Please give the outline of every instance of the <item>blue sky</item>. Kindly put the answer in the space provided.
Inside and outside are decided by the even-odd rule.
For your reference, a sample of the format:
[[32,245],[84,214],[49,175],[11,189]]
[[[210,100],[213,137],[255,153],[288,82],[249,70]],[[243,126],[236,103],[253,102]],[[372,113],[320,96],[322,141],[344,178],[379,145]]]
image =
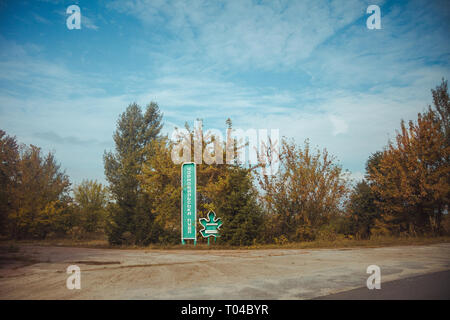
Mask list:
[[[44,151],[52,150],[75,184],[87,177],[104,182],[102,157],[104,150],[113,149],[112,135],[118,115],[133,101],[143,105],[156,100],[164,114],[164,131],[169,134],[175,127],[202,117],[205,127],[224,130],[226,118],[231,117],[236,128],[279,129],[281,135],[294,138],[300,143],[308,137],[313,146],[326,147],[357,180],[362,176],[366,159],[373,152],[382,148],[394,136],[401,119],[412,119],[431,102],[430,90],[450,75],[450,5],[448,1],[274,1],[212,1],[174,1],[146,0],[120,1],[71,0],[11,1],[0,0],[0,127],[21,142],[42,147]],[[76,3],[81,9],[81,30],[69,30],[66,26],[66,7]],[[381,30],[368,30],[366,9],[372,3],[381,7]]]

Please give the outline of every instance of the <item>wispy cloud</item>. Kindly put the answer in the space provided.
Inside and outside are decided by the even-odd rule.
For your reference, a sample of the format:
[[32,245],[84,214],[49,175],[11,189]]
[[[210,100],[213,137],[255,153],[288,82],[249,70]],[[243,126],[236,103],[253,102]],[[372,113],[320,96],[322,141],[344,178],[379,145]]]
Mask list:
[[345,5],[338,1],[265,1],[257,2],[245,0],[213,2],[203,1],[169,1],[137,0],[135,1],[114,1],[109,4],[109,8],[134,16],[147,27],[164,27],[173,37],[172,50],[182,50],[189,56],[202,57],[203,63],[209,63],[220,69],[235,67],[247,69],[255,68],[264,69],[293,67],[304,59],[309,57],[315,48],[341,29],[363,16],[364,1],[347,1]]
[[64,145],[72,145],[89,146],[110,147],[110,142],[102,142],[95,139],[81,139],[77,137],[73,136],[66,136],[64,137],[52,131],[48,131],[44,132],[37,132],[33,134],[38,138],[54,143]]
[[[300,143],[308,137],[313,145],[328,148],[356,178],[361,178],[365,162],[370,153],[380,149],[393,137],[401,119],[412,119],[431,102],[430,89],[437,85],[441,78],[450,76],[449,12],[447,2],[420,3],[416,1],[388,3],[374,1],[382,7],[382,30],[368,30],[365,26],[367,1],[342,1],[188,1],[134,0],[106,2],[106,7],[90,4],[82,8],[82,31],[63,33],[68,42],[61,44],[61,33],[46,35],[42,26],[45,22],[35,17],[37,31],[33,38],[13,39],[5,34],[0,35],[0,126],[26,143],[35,143],[49,149],[56,149],[58,157],[75,181],[91,176],[103,181],[102,151],[113,147],[112,135],[117,118],[129,103],[136,101],[141,105],[157,100],[165,116],[165,132],[169,133],[173,127],[202,118],[207,128],[225,129],[224,119],[231,117],[235,126],[242,128],[279,128],[281,135],[293,137]],[[53,10],[67,16],[58,3]],[[61,20],[59,32],[66,27]],[[83,32],[87,28],[98,32]]]
[[33,16],[35,20],[39,23],[47,24],[48,25],[52,24],[52,22],[51,21],[36,13],[33,13]]
[[90,18],[85,15],[82,15],[81,21],[83,27],[94,30],[98,30],[100,28],[94,23],[93,19]]

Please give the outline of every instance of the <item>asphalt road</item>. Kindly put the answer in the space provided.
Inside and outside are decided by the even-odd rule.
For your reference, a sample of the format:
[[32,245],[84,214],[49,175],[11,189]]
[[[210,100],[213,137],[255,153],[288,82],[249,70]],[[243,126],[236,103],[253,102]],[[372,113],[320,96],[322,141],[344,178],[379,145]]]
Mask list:
[[370,290],[366,287],[347,291],[317,298],[317,299],[330,300],[420,300],[450,300],[450,271],[443,271],[402,279],[381,283],[381,289],[374,289]]

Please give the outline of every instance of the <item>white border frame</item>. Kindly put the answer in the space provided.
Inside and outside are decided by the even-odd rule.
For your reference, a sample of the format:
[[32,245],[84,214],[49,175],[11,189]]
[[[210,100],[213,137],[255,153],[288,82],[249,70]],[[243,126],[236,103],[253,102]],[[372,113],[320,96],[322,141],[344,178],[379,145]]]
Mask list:
[[[180,216],[181,224],[181,241],[188,240],[193,240],[197,243],[197,232],[196,228],[197,218],[197,174],[196,163],[194,162],[183,162],[181,166],[181,212]],[[193,164],[194,166],[194,170],[195,174],[194,176],[195,200],[194,221],[194,234],[195,234],[194,238],[183,238],[184,231],[183,226],[183,190],[183,166],[187,164]]]

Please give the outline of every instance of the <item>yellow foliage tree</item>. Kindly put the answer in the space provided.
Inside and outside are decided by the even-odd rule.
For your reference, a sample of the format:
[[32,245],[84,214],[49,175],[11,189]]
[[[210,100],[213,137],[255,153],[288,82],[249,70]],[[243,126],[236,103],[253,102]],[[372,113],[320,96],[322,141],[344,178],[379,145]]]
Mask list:
[[330,156],[326,149],[312,151],[307,140],[303,148],[300,147],[293,142],[283,140],[279,157],[280,163],[280,169],[276,175],[259,177],[260,185],[263,191],[262,199],[268,213],[267,226],[272,229],[272,233],[277,237],[283,237],[289,240],[313,240],[316,236],[319,228],[327,224],[333,216],[340,214],[342,205],[349,191],[347,176],[340,166],[335,163],[334,157]]
[[[18,172],[17,187],[14,196],[17,203],[17,208],[11,212],[8,217],[11,225],[11,235],[16,238],[29,237],[36,237],[40,238],[44,237],[51,232],[57,232],[64,233],[69,226],[67,226],[69,213],[68,203],[70,202],[69,191],[70,184],[68,176],[61,170],[52,153],[42,156],[40,148],[30,145],[29,147],[23,146],[17,168]],[[64,212],[68,216],[63,216]]]
[[[261,220],[258,219],[260,212],[256,203],[256,192],[253,186],[253,179],[251,174],[252,168],[244,168],[240,163],[228,164],[218,164],[214,163],[208,164],[203,161],[197,165],[197,195],[198,217],[206,216],[209,210],[213,210],[223,219],[224,223],[222,230],[223,236],[220,241],[235,244],[251,244],[256,237]],[[181,165],[173,163],[172,156],[175,144],[165,136],[150,143],[145,150],[146,160],[142,168],[142,173],[139,177],[145,194],[152,199],[151,213],[154,223],[152,231],[152,241],[163,242],[179,242],[180,228]],[[215,140],[215,136],[196,132],[186,127],[188,138],[183,140],[192,144],[185,147],[190,148],[195,158],[194,135],[202,135],[201,140],[197,136],[198,141],[203,141],[201,150],[205,150],[207,157],[214,158],[217,152],[221,152],[225,160],[225,150],[223,146],[214,150],[206,148]],[[180,141],[176,141],[178,146]]]
[[382,213],[382,218],[377,221],[377,228],[379,233],[391,233],[397,235],[404,233],[412,235],[427,233],[439,234],[443,212],[448,205],[450,190],[449,180],[450,170],[449,162],[450,148],[443,133],[441,122],[431,108],[428,112],[418,115],[417,123],[410,121],[408,126],[402,121],[400,131],[397,135],[395,143],[390,143],[381,158],[378,168],[373,168],[368,177],[378,200],[376,202]]

